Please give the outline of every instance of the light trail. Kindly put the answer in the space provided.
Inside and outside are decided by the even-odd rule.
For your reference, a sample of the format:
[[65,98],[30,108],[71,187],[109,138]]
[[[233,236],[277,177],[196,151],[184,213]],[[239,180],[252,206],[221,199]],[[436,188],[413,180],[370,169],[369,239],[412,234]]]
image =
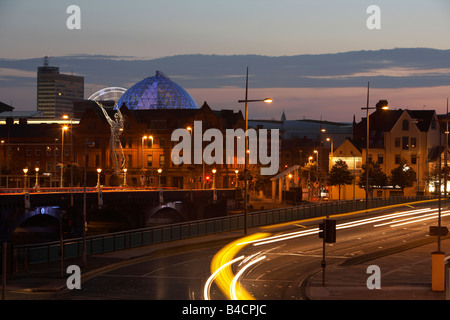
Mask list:
[[210,298],[209,291],[212,283],[216,277],[223,269],[232,264],[245,258],[244,257],[243,255],[241,256],[230,261],[229,261],[218,268],[208,279],[205,284],[204,289],[204,300],[210,300]]
[[[236,292],[236,284],[239,279],[244,272],[251,266],[265,259],[266,257],[267,256],[262,256],[250,262],[240,269],[236,275],[233,279],[230,286],[230,295],[233,300],[238,300],[238,298]],[[248,298],[249,297],[245,298],[247,300]],[[242,291],[243,290],[239,291],[242,292]]]
[[[438,212],[431,217],[424,218],[415,220],[416,221],[411,221],[400,223],[393,225],[391,225],[391,227],[395,227],[400,226],[417,222],[425,221],[426,220],[434,219],[438,216]],[[450,210],[445,211],[441,212],[441,217],[444,217],[450,215]],[[447,214],[444,214],[445,213]]]
[[[231,269],[231,265],[230,261],[234,260],[236,255],[243,247],[240,242],[245,242],[257,239],[266,237],[271,234],[265,233],[257,233],[234,241],[230,243],[221,249],[213,258],[211,265],[211,272],[214,274],[216,270],[221,269],[215,276],[215,281],[219,289],[231,300],[230,291],[230,285],[234,277],[234,275]],[[239,296],[243,299],[250,300],[254,300],[253,296],[248,293],[244,288],[241,288]],[[227,265],[222,268],[226,263]]]
[[[319,228],[312,228],[310,229],[282,234],[274,235],[267,233],[258,233],[242,238],[231,243],[220,250],[214,257],[211,264],[212,275],[205,284],[204,293],[205,299],[209,299],[209,292],[212,281],[215,281],[222,292],[230,299],[237,299],[252,300],[255,298],[242,287],[237,285],[238,280],[249,267],[265,259],[267,256],[262,256],[256,259],[250,260],[255,256],[261,252],[254,254],[246,258],[243,256],[236,258],[233,257],[245,246],[251,244],[255,246],[265,245],[319,233]],[[363,225],[371,224],[388,220],[399,219],[395,221],[391,221],[374,225],[374,227],[391,224],[392,227],[428,220],[436,217],[438,209],[422,208],[423,209],[408,210],[380,216],[342,223],[337,225],[335,229],[344,229],[356,227]],[[245,264],[237,273],[235,276],[231,270],[231,264],[243,260],[240,265]],[[450,216],[450,210],[441,212],[441,216]],[[414,216],[421,215],[418,217],[403,218],[409,216]],[[245,261],[250,261],[247,265]],[[423,215],[420,214],[427,213]]]
[[[350,222],[339,224],[335,227],[338,229],[343,229],[355,227],[376,222],[392,219],[399,216],[411,215],[415,215],[426,212],[430,210],[430,208],[422,208],[424,209],[409,210],[386,215],[380,217],[376,217],[368,218]],[[305,230],[278,235],[264,238],[265,239],[257,239],[239,243],[239,245],[253,244],[255,246],[264,245],[296,238],[310,235],[315,234],[319,232],[319,228],[314,228]]]

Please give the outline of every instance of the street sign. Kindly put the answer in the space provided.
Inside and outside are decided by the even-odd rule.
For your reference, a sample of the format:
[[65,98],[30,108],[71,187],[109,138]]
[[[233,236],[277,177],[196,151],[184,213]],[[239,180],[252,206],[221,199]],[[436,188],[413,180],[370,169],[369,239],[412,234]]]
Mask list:
[[449,231],[447,227],[443,226],[443,227],[434,226],[430,226],[429,236],[445,236],[447,235]]

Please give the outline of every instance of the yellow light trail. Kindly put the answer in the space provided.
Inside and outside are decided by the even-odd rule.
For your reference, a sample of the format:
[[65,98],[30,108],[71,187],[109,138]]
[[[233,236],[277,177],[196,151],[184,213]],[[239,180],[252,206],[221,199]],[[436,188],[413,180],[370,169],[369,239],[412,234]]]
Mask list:
[[[231,283],[235,277],[231,268],[231,262],[240,250],[242,250],[244,246],[240,245],[241,242],[245,242],[263,238],[271,234],[267,233],[257,233],[250,235],[234,241],[223,247],[213,258],[211,264],[211,273],[216,274],[215,281],[219,289],[230,299],[232,299],[230,292]],[[254,300],[254,297],[247,291],[243,287],[239,287],[235,293],[240,299],[249,300]],[[220,269],[220,271],[215,272]]]

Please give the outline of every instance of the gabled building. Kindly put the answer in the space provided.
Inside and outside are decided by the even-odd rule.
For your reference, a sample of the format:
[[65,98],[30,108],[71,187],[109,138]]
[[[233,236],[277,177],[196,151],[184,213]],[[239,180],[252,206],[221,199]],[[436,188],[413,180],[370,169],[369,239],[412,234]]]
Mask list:
[[[362,164],[366,163],[366,158],[370,161],[378,162],[383,170],[389,177],[391,170],[398,166],[402,160],[406,160],[409,166],[415,170],[417,177],[416,186],[405,190],[406,194],[412,194],[428,192],[428,187],[423,181],[433,154],[439,146],[439,142],[440,126],[438,116],[434,110],[409,110],[405,109],[389,110],[383,110],[379,102],[375,111],[369,115],[369,151],[367,156],[366,143],[367,139],[366,126],[367,118],[362,118],[361,122],[354,124],[354,140],[361,145],[362,155]],[[392,196],[401,194],[401,192],[392,187],[381,190],[377,190],[374,196]]]

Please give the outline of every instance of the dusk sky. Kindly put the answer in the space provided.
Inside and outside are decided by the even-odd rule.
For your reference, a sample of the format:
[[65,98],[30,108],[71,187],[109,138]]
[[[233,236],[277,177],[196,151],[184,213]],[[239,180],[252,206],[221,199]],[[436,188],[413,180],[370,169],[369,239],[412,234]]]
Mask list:
[[[129,59],[148,60],[171,56],[191,54],[213,55],[257,55],[274,57],[339,53],[351,51],[403,48],[430,48],[444,50],[450,49],[450,0],[379,0],[375,1],[355,0],[283,0],[279,1],[257,0],[226,1],[196,0],[145,1],[141,0],[113,1],[0,0],[0,58],[4,63],[0,68],[0,101],[13,104],[16,110],[34,110],[36,106],[36,87],[30,84],[30,79],[35,81],[37,65],[22,67],[13,64],[5,65],[5,59],[40,59],[44,56],[57,57],[76,55],[106,55]],[[274,97],[273,105],[252,108],[251,118],[279,118],[284,109],[288,119],[312,118],[333,121],[351,121],[354,113],[358,119],[365,114],[359,109],[365,105],[365,89],[370,79],[372,89],[370,99],[373,105],[380,99],[387,99],[393,107],[424,108],[444,110],[445,100],[450,95],[449,66],[435,67],[430,73],[446,76],[439,83],[390,88],[371,80],[372,76],[402,77],[406,73],[410,76],[429,72],[422,66],[413,65],[396,67],[389,63],[388,67],[361,73],[368,78],[359,84],[346,87],[303,85],[298,87],[273,85],[250,87],[250,98]],[[245,66],[238,65],[235,70],[236,82],[212,87],[206,83],[203,88],[198,83],[193,87],[173,70],[169,76],[187,90],[200,106],[205,100],[214,108],[241,109],[236,101],[243,98]],[[81,11],[81,30],[69,30],[65,24],[70,15],[65,10],[71,5],[78,5]],[[380,7],[380,29],[370,30],[365,23],[372,14],[365,11],[371,4]],[[85,75],[86,95],[111,84],[111,79],[101,80]],[[155,70],[144,70],[144,74],[136,74],[136,81],[154,74]],[[69,68],[61,68],[60,72],[81,74],[75,65]],[[347,106],[346,112],[333,109],[333,105]],[[262,72],[249,66],[251,74],[255,77]],[[342,72],[339,77],[352,77],[356,74]],[[284,76],[281,72],[274,75],[274,83],[280,82],[276,77]],[[207,66],[203,66],[202,72],[209,72]],[[17,79],[24,79],[22,87]]]

